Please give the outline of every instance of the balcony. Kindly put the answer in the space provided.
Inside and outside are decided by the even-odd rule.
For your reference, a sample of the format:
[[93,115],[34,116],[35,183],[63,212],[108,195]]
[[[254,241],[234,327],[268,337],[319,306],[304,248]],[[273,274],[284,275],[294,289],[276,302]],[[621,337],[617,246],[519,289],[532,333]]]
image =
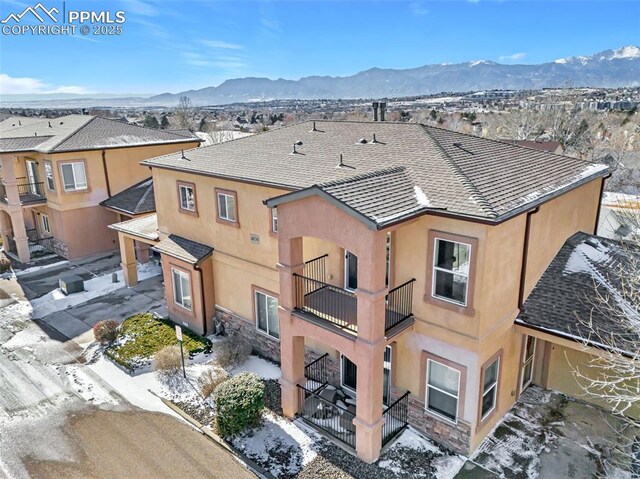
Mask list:
[[[21,205],[41,203],[46,202],[46,198],[44,192],[44,182],[39,182],[31,183],[27,182],[22,179],[18,179],[16,184]],[[0,202],[8,204],[7,193],[7,188],[5,184],[1,182],[0,187]]]
[[[294,274],[295,300],[295,310],[302,318],[349,336],[357,336],[358,327],[357,320],[357,298],[355,293],[327,283],[317,278],[324,279],[326,269],[324,265],[325,255],[305,263],[304,275]],[[390,338],[412,324],[413,315],[412,310],[413,285],[415,279],[411,280],[390,290],[385,299],[385,335]]]

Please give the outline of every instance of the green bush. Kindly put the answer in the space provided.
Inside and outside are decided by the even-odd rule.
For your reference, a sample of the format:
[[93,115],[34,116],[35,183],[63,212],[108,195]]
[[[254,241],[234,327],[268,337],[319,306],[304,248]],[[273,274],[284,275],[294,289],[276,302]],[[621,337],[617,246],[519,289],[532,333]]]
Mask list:
[[257,374],[245,372],[232,377],[217,386],[214,392],[217,431],[221,436],[226,437],[239,433],[248,427],[253,426],[259,423],[264,404],[265,391],[263,382]]
[[104,344],[109,344],[113,342],[117,338],[118,332],[118,323],[113,320],[103,320],[95,324],[93,328],[94,336],[96,340]]

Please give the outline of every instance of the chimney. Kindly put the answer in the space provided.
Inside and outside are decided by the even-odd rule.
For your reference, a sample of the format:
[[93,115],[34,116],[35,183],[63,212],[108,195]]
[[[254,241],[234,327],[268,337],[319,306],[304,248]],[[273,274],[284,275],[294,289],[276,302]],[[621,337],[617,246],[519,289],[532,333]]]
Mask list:
[[379,103],[380,107],[380,121],[385,121],[386,103],[387,102],[381,102]]
[[375,101],[372,103],[373,111],[374,118],[373,116],[373,121],[378,121],[378,109],[379,103],[376,101]]

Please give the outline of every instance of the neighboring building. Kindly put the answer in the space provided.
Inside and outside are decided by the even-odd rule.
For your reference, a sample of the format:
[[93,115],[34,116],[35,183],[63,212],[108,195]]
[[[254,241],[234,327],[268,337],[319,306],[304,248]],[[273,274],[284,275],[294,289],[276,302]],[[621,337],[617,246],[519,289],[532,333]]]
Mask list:
[[598,235],[608,238],[621,240],[628,239],[634,234],[640,238],[640,196],[619,193],[605,192],[602,199],[599,223],[597,231]]
[[111,225],[119,233],[126,283],[136,283],[135,241],[145,242],[161,253],[169,314],[174,321],[204,335],[214,332],[214,316],[223,322],[228,332],[243,334],[259,353],[282,363],[282,405],[286,416],[300,415],[367,461],[375,461],[383,447],[408,423],[456,451],[469,455],[530,383],[554,377],[568,366],[547,361],[553,337],[516,322],[523,303],[567,239],[579,231],[595,232],[606,166],[418,124],[320,121],[308,122],[229,142],[143,161],[152,170],[157,213]]
[[554,141],[525,140],[501,140],[511,143],[515,145],[534,149],[557,154],[561,155],[564,151],[561,143]]
[[0,188],[0,230],[5,248],[14,253],[24,262],[30,261],[32,251],[51,250],[66,258],[73,259],[117,248],[117,235],[106,227],[119,219],[117,214],[100,206],[100,202],[149,176],[149,169],[140,165],[140,160],[198,146],[200,140],[192,136],[145,128],[103,118],[85,115],[70,115],[54,119],[11,117],[0,122],[0,155],[2,184]]

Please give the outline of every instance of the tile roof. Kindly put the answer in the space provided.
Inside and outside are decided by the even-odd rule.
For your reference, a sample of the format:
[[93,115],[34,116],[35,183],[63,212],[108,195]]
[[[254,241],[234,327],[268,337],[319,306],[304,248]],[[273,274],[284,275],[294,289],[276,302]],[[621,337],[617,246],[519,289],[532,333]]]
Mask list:
[[[200,140],[192,136],[187,137],[184,133],[176,133],[148,128],[113,120],[87,115],[69,115],[53,119],[39,118],[25,118],[13,117],[0,122],[0,152],[29,151],[36,151],[46,153],[114,148],[128,146],[138,146],[155,144],[180,143]],[[13,149],[24,145],[17,142],[18,138],[32,141],[27,149]],[[47,137],[45,141],[35,143],[34,137],[40,138]]]
[[2,138],[0,138],[0,151],[6,152],[10,151],[12,152],[33,151],[40,145],[50,140],[53,136],[34,136],[32,137]]
[[155,212],[156,210],[154,191],[154,187],[152,178],[148,178],[120,192],[101,202],[100,205],[112,209],[117,210],[130,215],[137,215],[147,213]]
[[[350,202],[358,204],[359,212],[370,210],[367,214],[382,218],[394,217],[398,220],[412,212],[433,209],[444,210],[451,214],[470,216],[497,222],[551,196],[608,172],[608,167],[550,153],[419,124],[376,122],[310,121],[260,134],[185,152],[186,160],[178,153],[145,160],[146,165],[265,184],[295,191],[341,181],[368,174],[376,176],[390,168],[404,167],[404,173],[384,173],[393,176],[397,189],[387,188],[384,194],[409,199],[411,189],[416,194],[401,213],[392,201],[386,210],[374,204],[379,199],[363,189],[360,197],[350,196]],[[293,152],[293,144],[302,141]],[[345,166],[339,167],[340,155]]]
[[[589,339],[593,346],[602,347],[598,342],[598,336],[613,338],[613,346],[621,351],[636,352],[640,343],[640,305],[638,297],[622,293],[622,282],[626,276],[632,273],[631,269],[640,266],[640,245],[633,243],[614,240],[579,232],[566,241],[528,297],[516,322],[574,340]],[[627,316],[629,320],[621,320],[619,316]]]
[[213,252],[214,248],[182,237],[177,235],[170,235],[152,248],[156,251],[184,261],[191,264],[197,264],[203,259],[207,257]]
[[122,222],[109,225],[109,228],[124,233],[155,241],[159,239],[158,230],[157,216],[155,213],[149,215],[138,217]]

